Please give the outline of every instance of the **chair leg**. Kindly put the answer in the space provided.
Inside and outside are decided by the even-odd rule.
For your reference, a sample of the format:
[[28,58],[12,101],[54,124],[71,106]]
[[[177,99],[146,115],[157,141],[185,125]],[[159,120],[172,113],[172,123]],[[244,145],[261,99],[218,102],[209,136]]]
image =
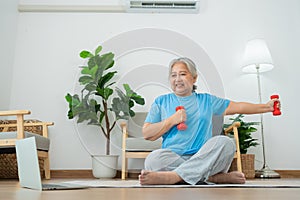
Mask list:
[[242,169],[241,156],[239,152],[237,154],[237,170],[240,172],[242,172]]
[[237,127],[234,127],[233,129],[234,133],[234,137],[236,142],[236,148],[237,164],[237,169],[239,172],[243,172],[242,171],[241,156],[239,144],[238,130]]
[[43,168],[45,173],[45,177],[46,179],[50,179],[50,165],[49,156],[48,152],[42,151],[38,151],[38,157],[42,158],[44,162],[44,164]]
[[51,178],[50,175],[50,170],[49,157],[45,157],[47,158],[44,158],[44,167],[45,177],[46,179],[50,179]]
[[127,173],[127,168],[128,158],[126,158],[125,154],[122,158],[122,170],[121,179],[124,180],[126,179]]

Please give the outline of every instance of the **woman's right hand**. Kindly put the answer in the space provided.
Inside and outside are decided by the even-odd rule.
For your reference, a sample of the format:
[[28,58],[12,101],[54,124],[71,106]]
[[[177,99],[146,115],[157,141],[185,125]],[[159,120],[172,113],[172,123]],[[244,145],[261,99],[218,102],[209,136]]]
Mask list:
[[171,116],[171,117],[174,124],[175,125],[180,124],[178,123],[185,122],[187,119],[187,117],[185,109],[181,109],[177,111]]
[[163,135],[173,127],[182,122],[185,122],[187,118],[186,111],[183,109],[177,111],[167,119],[160,122],[151,124],[152,123],[145,123],[142,129],[143,135],[146,140],[150,140],[153,141],[157,139]]

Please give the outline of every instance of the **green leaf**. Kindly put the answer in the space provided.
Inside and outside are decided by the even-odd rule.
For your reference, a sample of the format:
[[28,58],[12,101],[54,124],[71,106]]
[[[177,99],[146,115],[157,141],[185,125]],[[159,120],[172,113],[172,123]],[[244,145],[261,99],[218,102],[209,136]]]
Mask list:
[[95,79],[98,68],[98,67],[96,64],[95,66],[90,68],[88,67],[82,67],[82,69],[81,74],[85,75],[89,75],[94,79]]
[[101,52],[102,48],[102,46],[98,46],[96,50],[95,51],[95,55],[99,54]]
[[101,111],[100,114],[99,123],[101,124],[105,116],[105,113]]
[[130,110],[129,109],[128,103],[125,102],[120,99],[120,98],[117,97],[113,99],[112,104],[112,108],[111,108],[112,110],[115,114],[117,119],[128,119]]
[[90,70],[91,71],[87,66],[82,66],[81,69],[82,67],[81,74],[91,75],[89,74],[91,74]]
[[85,85],[84,90],[86,90],[90,92],[92,92],[96,90],[97,86],[93,83],[89,83]]
[[132,98],[136,103],[140,105],[144,105],[145,103],[144,97],[143,99],[141,96],[133,96]]
[[102,77],[99,79],[98,83],[98,87],[103,88],[105,87],[105,83],[106,85],[114,76],[117,72],[118,71],[113,71],[115,72],[110,72],[106,74]]
[[109,96],[113,94],[113,90],[111,88],[107,88],[101,89],[103,88],[98,88],[96,89],[97,91],[96,95],[98,95],[102,97],[103,99],[108,100]]
[[81,102],[78,96],[79,95],[75,95],[73,96],[68,93],[65,97],[65,98],[67,101],[69,105],[68,117],[69,119],[73,119],[76,115],[76,111],[77,107],[81,104]]
[[106,70],[110,68],[114,65],[114,59],[113,61],[114,55],[114,54],[110,52],[105,54],[104,54],[99,58],[101,59],[97,59],[96,62],[100,69],[101,68],[102,70]]
[[89,76],[82,76],[79,78],[79,82],[82,86],[83,85],[90,83],[92,80],[93,82],[93,78]]
[[257,130],[257,129],[253,127],[249,127],[248,130],[250,132],[256,132]]
[[135,116],[135,112],[132,110],[130,110],[130,117],[134,117]]
[[125,88],[126,94],[127,96],[131,96],[133,92],[129,85],[127,84],[123,84],[124,90]]
[[100,59],[99,55],[95,55],[97,56],[93,56],[89,58],[88,62],[88,66],[90,69],[97,65],[97,59]]
[[71,101],[72,103],[72,97],[68,92],[67,95],[65,97],[66,101],[70,103]]
[[81,50],[80,57],[82,58],[86,58],[91,57],[94,55],[88,51],[84,50],[82,52]]
[[144,98],[143,98],[132,90],[128,84],[123,84],[123,86],[126,92],[126,95],[136,102],[136,103],[140,105],[144,105],[145,103]]
[[117,87],[116,86],[116,91],[121,101],[127,104],[128,104],[129,98],[126,94],[121,91],[123,90],[121,90]]
[[129,104],[129,108],[132,108],[134,105],[134,101],[131,99],[130,98]]

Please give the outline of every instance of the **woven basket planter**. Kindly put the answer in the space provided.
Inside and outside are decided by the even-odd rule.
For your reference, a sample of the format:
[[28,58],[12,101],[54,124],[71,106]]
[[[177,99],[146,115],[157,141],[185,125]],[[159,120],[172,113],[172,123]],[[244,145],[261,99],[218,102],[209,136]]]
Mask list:
[[[254,179],[255,177],[255,169],[254,165],[255,159],[255,155],[253,154],[241,154],[242,170],[242,171],[247,179]],[[237,162],[235,157],[234,159],[229,170],[230,171],[237,171]]]

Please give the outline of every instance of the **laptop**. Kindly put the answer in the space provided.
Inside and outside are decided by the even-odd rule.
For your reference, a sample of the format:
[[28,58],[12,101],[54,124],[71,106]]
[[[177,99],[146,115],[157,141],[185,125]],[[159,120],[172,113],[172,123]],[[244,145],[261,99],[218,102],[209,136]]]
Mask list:
[[38,190],[59,190],[76,189],[80,189],[87,188],[87,186],[71,184],[69,183],[56,183],[42,184],[42,180],[41,180],[39,164],[35,138],[33,137],[29,137],[29,138],[18,140],[16,142],[16,151],[18,167],[18,174],[21,187],[33,189]]

